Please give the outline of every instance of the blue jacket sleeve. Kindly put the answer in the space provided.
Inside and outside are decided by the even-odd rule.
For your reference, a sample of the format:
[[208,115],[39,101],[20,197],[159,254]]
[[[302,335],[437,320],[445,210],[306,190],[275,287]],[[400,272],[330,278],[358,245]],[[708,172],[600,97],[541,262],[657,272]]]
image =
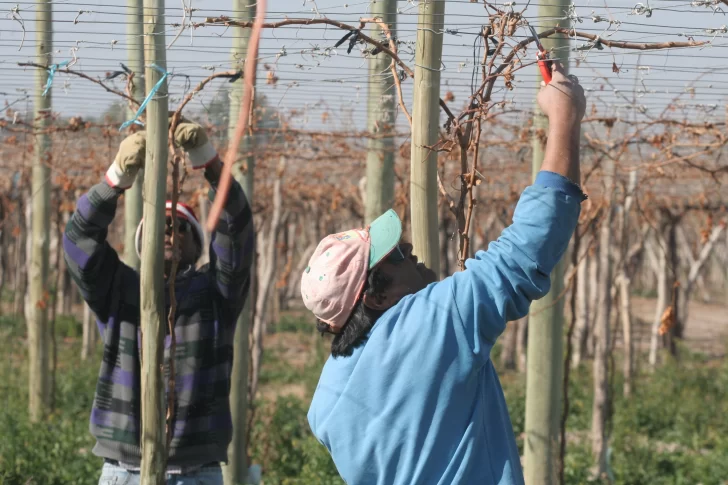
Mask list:
[[560,175],[549,172],[541,172],[533,185],[526,188],[518,201],[511,226],[505,228],[498,239],[490,244],[487,251],[480,250],[470,259],[466,261],[466,269],[443,281],[451,292],[453,318],[461,323],[473,352],[487,358],[497,338],[504,330],[507,322],[521,318],[527,314],[531,302],[545,296],[550,290],[550,273],[563,256],[576,226],[580,212],[580,203],[586,198],[580,188]]

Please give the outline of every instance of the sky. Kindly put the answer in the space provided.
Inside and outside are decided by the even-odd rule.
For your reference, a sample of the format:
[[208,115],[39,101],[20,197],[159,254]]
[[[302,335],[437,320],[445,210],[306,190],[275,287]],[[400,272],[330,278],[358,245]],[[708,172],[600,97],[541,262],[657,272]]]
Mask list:
[[[728,43],[726,30],[728,4],[705,5],[713,0],[653,0],[639,4],[610,0],[608,9],[603,1],[579,0],[574,6],[575,28],[613,40],[640,42],[685,42],[688,37],[713,42],[702,48],[638,51],[607,48],[554,53],[560,58],[570,56],[570,69],[585,87],[590,104],[594,104],[602,115],[626,117],[658,116],[678,94],[682,105],[669,115],[694,120],[724,120],[728,114]],[[259,65],[268,64],[278,78],[276,85],[265,85],[265,72],[260,65],[258,91],[268,97],[269,104],[286,113],[295,110],[301,114],[294,119],[293,127],[320,130],[360,130],[366,127],[366,91],[370,78],[360,44],[348,55],[344,46],[333,48],[344,32],[329,26],[318,25],[264,30],[261,43]],[[77,59],[73,68],[95,77],[120,69],[118,63],[126,61],[126,28],[125,1],[104,0],[99,4],[86,1],[54,1],[54,63]],[[33,2],[0,1],[0,74],[0,102],[23,113],[28,106],[25,90],[32,94],[33,69],[16,66],[18,62],[33,61],[36,46]],[[458,112],[468,100],[473,70],[474,42],[487,17],[482,4],[464,0],[449,0],[446,5],[441,96],[451,90],[455,100],[449,104]],[[235,29],[210,25],[183,32],[167,52],[168,72],[189,76],[192,86],[215,70],[230,69],[230,47]],[[355,25],[360,17],[369,16],[370,1],[350,0],[268,0],[267,20],[325,17]],[[53,80],[53,110],[64,115],[99,116],[116,98],[87,80],[59,73]],[[170,0],[166,2],[166,44],[170,43],[178,31],[184,2],[193,8],[192,21],[201,22],[204,18],[230,14],[231,0]],[[512,92],[497,82],[493,100],[511,102],[506,106],[526,112],[514,116],[525,119],[532,107],[539,74],[534,64],[517,73]],[[417,20],[417,0],[398,1],[397,37],[409,43],[399,48],[403,61],[413,68]],[[523,14],[541,32],[566,18],[539,17],[539,6],[555,0],[534,0]],[[194,98],[192,109],[205,109],[225,81],[217,81]],[[174,76],[170,85],[170,106],[175,106],[188,87],[184,76]],[[403,82],[403,96],[411,113],[412,79]],[[529,34],[525,28],[518,28],[515,37],[519,41]],[[585,39],[571,40],[571,48],[584,47]],[[651,9],[651,15],[639,14],[639,5]],[[398,113],[397,125],[406,129],[404,117]],[[519,0],[512,8],[521,11],[527,3]],[[595,16],[617,22],[594,22]],[[620,67],[620,73],[612,72],[613,63]]]

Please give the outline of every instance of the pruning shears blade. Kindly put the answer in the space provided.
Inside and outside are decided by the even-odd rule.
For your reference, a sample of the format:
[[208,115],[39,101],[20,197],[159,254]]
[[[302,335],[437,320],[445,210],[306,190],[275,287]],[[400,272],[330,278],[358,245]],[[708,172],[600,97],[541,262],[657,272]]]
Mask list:
[[528,25],[529,28],[539,51],[543,53],[544,49],[541,43],[537,33],[534,27],[530,25]]
[[538,61],[538,65],[545,83],[549,84],[552,78],[551,67],[552,62],[549,58],[549,54],[546,51],[541,43],[537,33],[533,26],[528,25],[536,44],[538,50],[537,57]]

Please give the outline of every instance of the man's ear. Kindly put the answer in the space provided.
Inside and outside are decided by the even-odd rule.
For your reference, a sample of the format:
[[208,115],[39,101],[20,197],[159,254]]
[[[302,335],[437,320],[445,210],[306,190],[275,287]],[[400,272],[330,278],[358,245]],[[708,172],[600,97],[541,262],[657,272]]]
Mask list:
[[385,294],[372,295],[365,293],[362,300],[363,304],[368,308],[372,310],[379,311],[385,311],[391,306],[389,301]]

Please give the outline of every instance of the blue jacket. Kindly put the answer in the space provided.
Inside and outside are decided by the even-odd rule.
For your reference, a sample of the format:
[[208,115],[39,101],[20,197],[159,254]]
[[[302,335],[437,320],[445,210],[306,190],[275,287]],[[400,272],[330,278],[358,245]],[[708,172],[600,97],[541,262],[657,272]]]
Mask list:
[[534,185],[525,188],[516,207],[512,223],[490,247],[466,261],[466,269],[405,298],[381,316],[371,330],[365,345],[358,347],[350,357],[327,359],[307,416],[314,435],[329,450],[340,475],[350,485],[478,484],[491,485],[524,484],[516,442],[502,389],[489,354],[507,322],[527,315],[531,301],[544,297],[550,290],[550,273],[565,252],[577,224],[583,192],[565,178],[552,172],[540,172]]

